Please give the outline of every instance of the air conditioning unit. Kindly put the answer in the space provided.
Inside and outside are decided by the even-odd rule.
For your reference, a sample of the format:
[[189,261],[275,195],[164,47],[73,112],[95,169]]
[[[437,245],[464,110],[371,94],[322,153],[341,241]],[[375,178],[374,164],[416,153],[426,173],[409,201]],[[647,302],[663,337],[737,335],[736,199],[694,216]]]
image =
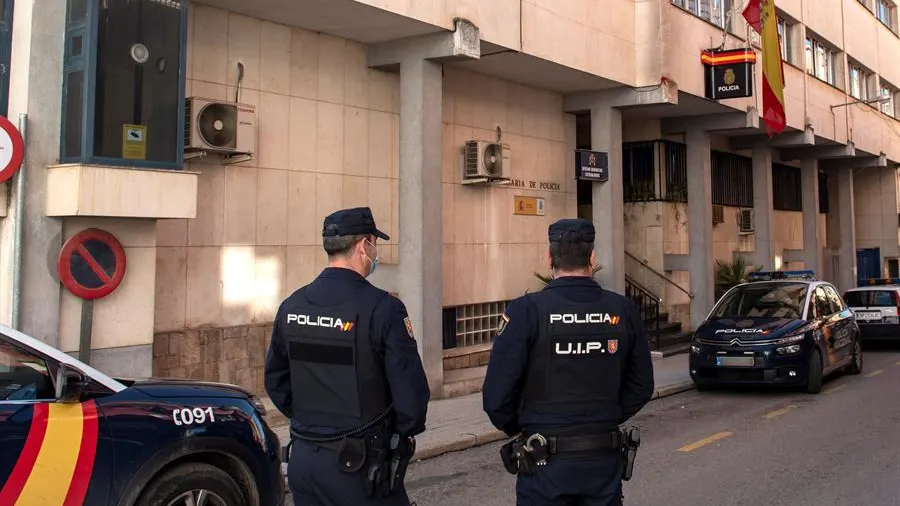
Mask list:
[[252,105],[223,101],[218,101],[196,97],[186,98],[185,111],[186,118],[185,127],[185,151],[203,151],[229,155],[250,155],[255,152],[257,140],[256,108]]
[[507,181],[508,179],[505,175],[509,170],[510,157],[508,145],[495,142],[468,140],[465,145],[463,155],[463,184],[470,184],[500,181]]
[[738,216],[738,222],[739,234],[744,235],[753,234],[755,230],[754,227],[754,216],[752,207],[747,209],[740,209]]
[[712,205],[712,224],[714,225],[724,223],[724,207],[720,205]]

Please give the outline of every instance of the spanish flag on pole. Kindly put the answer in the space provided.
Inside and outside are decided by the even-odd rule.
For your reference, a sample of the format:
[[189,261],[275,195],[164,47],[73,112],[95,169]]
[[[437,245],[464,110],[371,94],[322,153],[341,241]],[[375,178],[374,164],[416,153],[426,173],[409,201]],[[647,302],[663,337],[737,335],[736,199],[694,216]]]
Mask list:
[[784,76],[775,8],[775,0],[750,0],[742,15],[747,21],[761,36],[763,75],[762,89],[763,97],[763,118],[766,124],[770,136],[783,131],[786,125],[784,98]]

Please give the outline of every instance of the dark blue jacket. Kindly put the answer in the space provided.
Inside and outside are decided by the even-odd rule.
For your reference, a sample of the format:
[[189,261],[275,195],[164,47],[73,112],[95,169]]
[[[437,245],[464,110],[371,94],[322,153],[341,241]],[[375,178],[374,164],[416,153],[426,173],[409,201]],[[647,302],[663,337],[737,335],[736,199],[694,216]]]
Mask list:
[[492,423],[509,436],[517,434],[524,428],[537,431],[542,427],[564,427],[576,424],[593,423],[603,425],[619,425],[634,416],[651,399],[654,389],[653,366],[643,321],[631,300],[619,294],[602,289],[594,279],[589,277],[563,277],[552,280],[544,290],[553,290],[574,303],[594,301],[607,313],[620,315],[629,328],[629,343],[622,343],[625,371],[619,398],[619,409],[614,412],[588,412],[575,415],[555,415],[525,411],[520,413],[521,397],[531,348],[538,334],[539,320],[537,307],[542,301],[542,291],[519,297],[508,306],[505,316],[508,321],[495,338],[483,387],[483,407]]
[[[416,342],[404,320],[408,315],[405,305],[398,299],[392,296],[385,296],[377,306],[371,320],[369,334],[373,347],[383,361],[396,416],[395,430],[405,436],[413,436],[424,432],[430,392]],[[280,327],[284,322],[285,307],[289,307],[296,292],[282,303],[275,318],[272,336],[265,364],[265,388],[274,405],[288,418],[292,418],[291,399],[304,393],[291,391],[290,364],[285,345],[285,339]],[[306,293],[308,299],[324,306],[335,305],[347,299],[369,282],[356,272],[348,269],[328,267],[307,286]],[[345,432],[354,427],[334,426],[325,427],[305,425],[296,420],[292,420],[292,428],[302,432],[329,435]]]

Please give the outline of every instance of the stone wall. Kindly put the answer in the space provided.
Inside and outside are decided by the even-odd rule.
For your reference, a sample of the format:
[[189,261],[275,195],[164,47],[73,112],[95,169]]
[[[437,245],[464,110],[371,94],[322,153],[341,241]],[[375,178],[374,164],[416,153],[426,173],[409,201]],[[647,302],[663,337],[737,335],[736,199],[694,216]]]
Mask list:
[[272,324],[260,324],[218,328],[210,328],[158,333],[154,335],[153,356],[153,376],[195,379],[236,384],[246,388],[256,393],[264,393],[264,385],[263,374],[265,358],[272,330]]

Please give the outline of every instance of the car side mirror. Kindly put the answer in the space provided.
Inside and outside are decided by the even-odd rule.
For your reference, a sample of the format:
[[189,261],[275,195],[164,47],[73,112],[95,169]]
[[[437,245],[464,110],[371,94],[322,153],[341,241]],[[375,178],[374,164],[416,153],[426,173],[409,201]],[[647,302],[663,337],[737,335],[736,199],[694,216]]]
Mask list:
[[73,366],[66,364],[60,364],[57,371],[56,392],[56,398],[59,402],[68,403],[74,403],[81,402],[88,385],[89,381],[86,375],[81,371]]

